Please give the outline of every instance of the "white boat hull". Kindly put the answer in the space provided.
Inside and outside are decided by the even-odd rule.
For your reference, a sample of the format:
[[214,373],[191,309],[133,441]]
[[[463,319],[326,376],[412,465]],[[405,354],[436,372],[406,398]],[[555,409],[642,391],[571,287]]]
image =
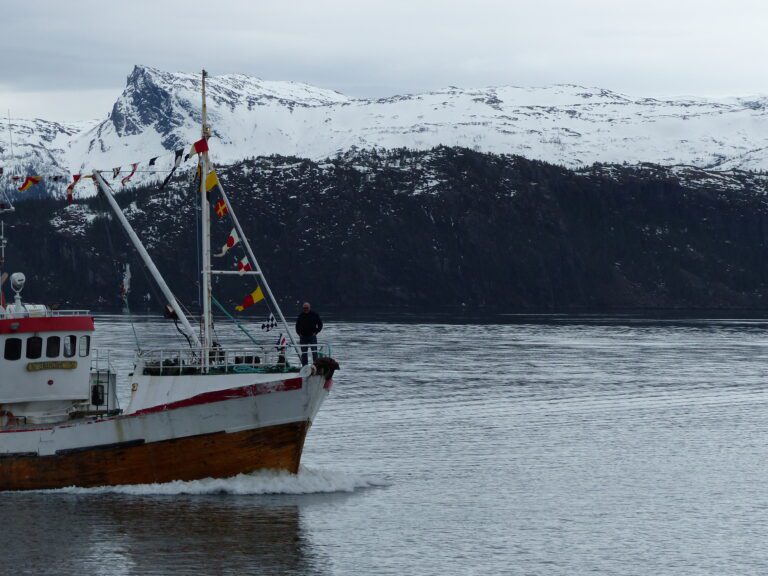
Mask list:
[[[279,374],[243,374],[220,376],[179,376],[174,384],[167,375],[166,402],[156,401],[163,388],[154,382],[148,388],[154,391],[152,405],[133,401],[128,413],[112,417],[73,420],[54,425],[0,429],[0,490],[46,489],[72,485],[85,486],[145,483],[227,476],[262,469],[298,470],[305,435],[331,387],[332,379],[302,371],[301,375]],[[143,377],[134,382],[138,391],[156,377]],[[182,384],[187,384],[188,395],[182,395]]]

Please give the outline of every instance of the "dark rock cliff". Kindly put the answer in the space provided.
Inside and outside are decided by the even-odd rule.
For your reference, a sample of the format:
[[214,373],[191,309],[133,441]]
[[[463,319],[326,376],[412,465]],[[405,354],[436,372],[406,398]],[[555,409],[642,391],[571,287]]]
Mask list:
[[[218,170],[274,291],[286,305],[308,298],[322,307],[439,310],[447,307],[512,311],[555,311],[636,308],[762,308],[768,306],[768,206],[765,179],[759,175],[732,172],[727,177],[711,177],[656,167],[597,166],[578,172],[517,157],[500,156],[453,148],[438,148],[431,151],[355,151],[325,162],[276,157],[253,159]],[[133,271],[131,306],[159,308],[158,294],[147,279],[103,200],[91,198],[67,207],[61,201],[37,200],[19,203],[11,221],[8,271],[24,270],[29,278],[26,298],[52,304],[106,307],[119,305],[120,265],[130,261]],[[118,197],[175,293],[189,306],[196,306],[197,233],[191,174],[181,175],[167,191],[149,186]],[[217,279],[214,294],[230,308],[252,289],[252,281],[229,277]],[[214,218],[214,253],[223,244],[232,224]],[[214,260],[214,265],[232,269],[243,252],[236,248],[228,257]]]

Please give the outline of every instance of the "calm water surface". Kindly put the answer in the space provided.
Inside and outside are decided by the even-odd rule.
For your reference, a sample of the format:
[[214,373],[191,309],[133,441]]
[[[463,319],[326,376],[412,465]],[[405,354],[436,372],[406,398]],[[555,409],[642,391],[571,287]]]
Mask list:
[[[499,325],[464,325],[331,322],[324,332],[342,366],[332,394],[310,432],[300,477],[260,474],[232,479],[119,489],[69,490],[29,494],[0,494],[4,525],[0,539],[1,574],[303,574],[334,575],[397,574],[417,575],[458,574],[765,574],[768,570],[768,338],[767,321],[560,320]],[[119,317],[102,317],[98,324],[99,347],[110,347],[124,376],[131,365],[133,336],[129,322]],[[166,345],[174,331],[162,322],[145,320],[136,325],[143,344]]]

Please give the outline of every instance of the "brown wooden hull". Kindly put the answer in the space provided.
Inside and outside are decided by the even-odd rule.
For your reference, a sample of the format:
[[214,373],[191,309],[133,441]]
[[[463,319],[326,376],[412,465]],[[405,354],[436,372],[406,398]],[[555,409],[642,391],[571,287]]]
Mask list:
[[233,433],[222,432],[151,443],[137,443],[86,449],[48,456],[25,455],[0,457],[0,490],[35,490],[75,486],[90,487],[112,485],[158,483],[180,480],[188,481],[210,477],[222,478],[263,469],[280,470],[297,473],[309,422],[305,421]]

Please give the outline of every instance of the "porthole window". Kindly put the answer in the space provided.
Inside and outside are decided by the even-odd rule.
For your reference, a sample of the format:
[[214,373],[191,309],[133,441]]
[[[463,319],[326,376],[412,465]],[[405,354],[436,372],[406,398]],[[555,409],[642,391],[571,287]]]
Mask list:
[[90,336],[80,336],[79,355],[81,357],[88,357],[90,350]]
[[27,359],[38,359],[42,356],[43,340],[40,336],[33,336],[28,338],[27,337],[26,355]]
[[16,360],[20,359],[21,355],[22,347],[22,340],[19,338],[8,338],[5,343],[4,356],[5,360]]
[[58,336],[52,336],[47,338],[46,345],[46,358],[55,358],[60,356],[61,350],[61,338]]
[[76,336],[72,335],[64,337],[64,357],[70,358],[74,356],[76,352]]

